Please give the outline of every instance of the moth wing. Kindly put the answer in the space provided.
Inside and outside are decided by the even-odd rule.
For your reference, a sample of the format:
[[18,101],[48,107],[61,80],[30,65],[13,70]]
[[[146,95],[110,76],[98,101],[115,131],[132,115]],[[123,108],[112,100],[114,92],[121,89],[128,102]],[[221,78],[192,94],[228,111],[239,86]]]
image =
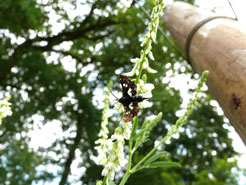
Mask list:
[[132,111],[129,107],[125,106],[124,109],[125,109],[123,118],[124,122],[129,122],[133,120],[134,116],[132,115]]
[[131,96],[135,96],[137,92],[137,84],[136,86],[135,82],[131,81],[129,77],[124,75],[120,75],[120,81],[123,91],[123,95],[129,94],[128,93],[129,88],[130,90],[130,94]]
[[120,83],[122,88],[123,94],[123,96],[128,96],[129,85],[128,84],[128,77],[123,75],[120,75],[120,79],[119,77],[120,81]]
[[[130,99],[130,96],[136,96],[137,92],[137,84],[136,86],[135,82],[131,81],[129,77],[121,74],[119,78],[123,93],[123,97],[129,97]],[[124,122],[128,122],[132,121],[135,116],[137,116],[137,115],[139,111],[138,103],[136,102],[132,102],[131,106],[128,105],[130,104],[126,104],[122,103],[124,106],[124,114],[123,118]],[[128,95],[128,93],[129,89],[130,91]]]
[[138,115],[139,109],[138,104],[137,102],[133,102],[132,104],[132,108],[128,107],[130,106],[125,106],[124,109],[125,109],[124,114],[124,119],[123,117],[124,122],[128,122],[132,121],[134,117]]
[[128,84],[130,84],[129,87],[131,90],[130,92],[131,96],[136,96],[137,92],[137,86],[133,81],[129,81],[132,82]]
[[137,115],[139,111],[138,103],[137,102],[133,102],[133,108],[131,109],[131,113],[133,117],[137,116]]

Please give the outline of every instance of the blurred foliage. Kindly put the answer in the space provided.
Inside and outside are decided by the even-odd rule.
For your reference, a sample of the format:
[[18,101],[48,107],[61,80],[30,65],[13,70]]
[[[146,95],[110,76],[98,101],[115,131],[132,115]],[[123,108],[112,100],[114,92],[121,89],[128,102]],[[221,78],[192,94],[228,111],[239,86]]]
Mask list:
[[228,184],[238,184],[237,179],[238,178],[237,174],[233,173],[230,172],[231,169],[236,166],[236,161],[228,162],[226,159],[214,158],[213,161],[211,168],[201,171],[197,174],[196,173],[197,180],[193,183],[196,185],[204,185],[208,184],[215,185],[221,185],[225,184],[226,181],[227,183]]
[[8,29],[9,31],[17,36],[28,36],[28,30],[35,30],[40,31],[42,27],[43,29],[43,24],[47,21],[47,17],[42,10],[41,7],[38,6],[37,1],[33,0],[26,1],[20,0],[5,0],[0,2],[0,17],[1,15],[0,24],[0,28],[3,29]]
[[[130,58],[138,57],[140,49],[140,42],[146,30],[148,19],[135,3],[130,1],[129,5],[122,4],[117,0],[94,1],[88,0],[38,0],[5,0],[0,2],[0,94],[3,98],[11,93],[11,99],[13,115],[5,119],[0,128],[0,184],[23,185],[57,181],[61,184],[72,184],[81,180],[81,184],[93,184],[100,179],[101,167],[96,166],[93,160],[93,156],[97,155],[94,149],[94,144],[100,127],[101,111],[103,99],[100,93],[106,85],[109,79],[114,81],[114,91],[120,91],[118,79],[119,74],[129,71],[132,67]],[[184,168],[165,170],[155,169],[138,173],[130,178],[128,184],[134,185],[161,184],[237,184],[236,177],[231,169],[236,168],[236,163],[228,162],[228,159],[236,155],[232,147],[232,142],[228,135],[228,131],[224,126],[224,117],[217,114],[216,109],[210,104],[211,98],[208,93],[202,100],[187,124],[175,139],[161,148],[169,153],[165,159],[180,162]],[[153,69],[158,69],[158,73],[148,76],[148,81],[156,85],[153,94],[153,106],[143,111],[140,115],[140,120],[147,116],[163,112],[163,121],[152,131],[150,140],[138,152],[135,161],[143,157],[146,152],[153,146],[154,142],[164,136],[168,129],[177,119],[176,113],[181,107],[182,100],[177,90],[169,86],[170,81],[163,83],[163,78],[169,79],[179,73],[192,73],[189,65],[168,44],[160,33],[152,50],[156,60],[150,64]],[[50,124],[62,131],[53,130],[55,139],[45,146],[33,145],[31,131]],[[153,5],[153,1],[139,2],[149,13]],[[116,127],[121,116],[115,113],[111,120],[111,127]],[[77,171],[72,168],[72,164],[79,167]],[[65,43],[71,47],[64,47]],[[178,68],[174,64],[181,64]],[[123,174],[119,173],[118,178]],[[56,26],[60,24],[64,26]]]

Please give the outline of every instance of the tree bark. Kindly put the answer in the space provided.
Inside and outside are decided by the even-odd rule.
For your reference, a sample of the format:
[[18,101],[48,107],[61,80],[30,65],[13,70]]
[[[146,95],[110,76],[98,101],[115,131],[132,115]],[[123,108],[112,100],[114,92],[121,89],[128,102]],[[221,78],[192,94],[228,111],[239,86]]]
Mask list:
[[[227,18],[215,18],[201,25],[195,32],[191,39],[188,52],[189,57],[189,61],[196,72],[200,74],[206,69],[210,72],[208,77],[207,84],[210,92],[219,103],[225,113],[245,144],[246,144],[246,26],[234,20]],[[185,44],[189,34],[195,26],[205,19],[215,15],[211,13],[205,13],[200,9],[186,3],[180,2],[176,2],[165,9],[164,18],[164,23],[181,48],[181,49],[186,50]]]

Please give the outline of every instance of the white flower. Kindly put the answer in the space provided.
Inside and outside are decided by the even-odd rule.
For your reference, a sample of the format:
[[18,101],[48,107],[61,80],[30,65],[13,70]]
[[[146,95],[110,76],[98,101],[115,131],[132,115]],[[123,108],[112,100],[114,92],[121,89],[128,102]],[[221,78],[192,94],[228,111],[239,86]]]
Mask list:
[[96,160],[97,164],[104,165],[107,163],[107,155],[108,151],[112,148],[113,142],[112,143],[111,139],[103,138],[98,139],[95,143],[96,144],[100,144],[94,148],[98,151],[98,153],[99,155]]
[[146,70],[148,73],[157,73],[157,71],[149,67],[147,67]]
[[119,128],[116,128],[115,132],[111,137],[112,140],[115,141],[113,140],[122,141],[124,140],[123,133],[123,129],[121,127],[117,127]]
[[98,135],[100,137],[107,138],[108,136],[109,131],[107,127],[107,124],[101,124],[101,129]]
[[151,60],[155,60],[153,54],[151,50],[148,54],[148,55]]
[[135,64],[135,65],[132,70],[132,71],[129,72],[124,74],[124,75],[129,76],[134,76],[134,74],[137,74],[137,71],[140,65],[141,60],[134,60]]
[[154,89],[154,85],[150,83],[144,83],[144,81],[140,79],[139,85],[138,83],[137,86],[138,92],[137,94],[146,98],[151,98],[152,96],[152,90]]
[[2,117],[6,117],[12,114],[11,108],[9,107],[10,103],[9,103],[5,105],[4,105],[0,108],[0,112],[2,116]]
[[111,169],[114,169],[112,167],[112,163],[108,163],[103,170],[102,173],[103,176],[107,176],[110,180],[113,180],[115,175],[115,171]]
[[[115,172],[119,170],[124,164],[125,166],[124,149],[124,140],[122,141],[115,141],[112,146],[108,152],[108,157],[106,162],[104,166],[105,166],[102,173],[103,176],[107,176],[110,180],[113,180],[114,178]],[[120,137],[115,137],[118,138]]]
[[132,123],[131,122],[127,122],[121,121],[120,125],[121,124],[123,128],[123,131],[124,129],[123,135],[125,139],[129,140],[131,134],[132,128]]
[[[95,143],[100,145],[96,147],[97,151],[102,153],[99,164],[105,165],[102,173],[103,176],[107,176],[110,180],[114,180],[115,172],[125,165],[126,160],[124,154],[124,149],[125,139],[129,139],[131,134],[132,128],[132,123],[130,122],[125,123],[124,121],[121,121],[119,125],[115,130],[114,134],[109,139],[108,136],[109,130],[108,132],[107,126],[108,122],[107,118],[106,113],[108,109],[108,100],[106,96],[105,103],[105,108],[103,114],[102,128],[99,134],[100,138]],[[133,68],[130,72],[124,74],[130,76],[137,76],[136,80],[137,84],[137,95],[143,96],[145,98],[151,98],[152,94],[151,92],[154,87],[153,84],[146,83],[147,79],[146,75],[141,75],[143,68],[148,72],[153,73],[158,72],[155,70],[150,68],[147,56],[152,60],[154,60],[153,54],[151,51],[152,47],[152,43],[156,38],[156,34],[159,22],[159,14],[163,11],[164,5],[163,0],[155,0],[155,6],[152,12],[151,17],[152,19],[148,26],[148,31],[145,36],[141,44],[142,49],[140,53],[140,58],[134,58],[130,61],[135,64]],[[142,102],[138,104],[140,108],[146,106],[146,102],[150,104],[146,99]],[[117,104],[118,108],[117,109],[121,112],[125,111],[121,104]],[[154,120],[149,123],[154,123]],[[146,132],[150,130],[149,128]]]
[[146,37],[144,37],[144,39],[140,45],[142,47],[144,47],[148,41],[148,38]]
[[106,141],[100,139],[95,142],[101,144],[98,146],[105,146],[100,148],[99,149],[98,151],[102,150],[104,151],[102,156],[99,161],[100,164],[104,165],[104,168],[102,174],[103,176],[107,176],[110,180],[114,180],[115,172],[117,171],[126,164],[126,160],[124,154],[124,146],[125,142],[124,139],[129,139],[131,131],[131,127],[132,127],[131,123],[125,123],[121,120],[119,127],[116,128],[114,133],[109,140],[108,138],[107,141],[111,140],[111,143],[107,143]]
[[144,100],[144,101],[139,103],[139,108],[142,109],[150,107],[154,104],[153,103],[146,100]]
[[140,59],[138,58],[133,58],[129,60],[133,63],[136,63],[140,61]]
[[154,42],[155,42],[156,38],[156,32],[155,31],[151,31],[151,37]]
[[150,39],[147,44],[147,49],[146,47],[145,53],[146,55],[152,50],[151,41]]

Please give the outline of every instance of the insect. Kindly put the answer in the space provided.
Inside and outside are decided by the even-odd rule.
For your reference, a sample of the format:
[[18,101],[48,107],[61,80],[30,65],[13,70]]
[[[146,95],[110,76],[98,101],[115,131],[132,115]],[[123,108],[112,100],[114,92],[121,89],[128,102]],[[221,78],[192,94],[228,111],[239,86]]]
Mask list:
[[135,116],[137,116],[137,115],[139,111],[138,103],[144,101],[142,100],[148,99],[141,96],[136,96],[137,92],[137,84],[136,86],[135,82],[131,81],[129,77],[121,74],[119,78],[122,89],[122,97],[117,101],[120,103],[124,106],[124,114],[123,118],[124,122],[128,122],[132,121]]

